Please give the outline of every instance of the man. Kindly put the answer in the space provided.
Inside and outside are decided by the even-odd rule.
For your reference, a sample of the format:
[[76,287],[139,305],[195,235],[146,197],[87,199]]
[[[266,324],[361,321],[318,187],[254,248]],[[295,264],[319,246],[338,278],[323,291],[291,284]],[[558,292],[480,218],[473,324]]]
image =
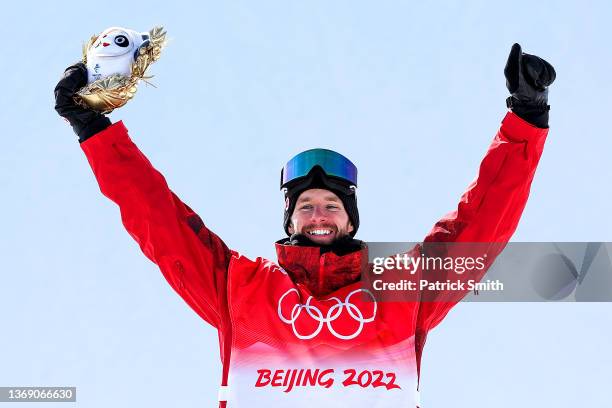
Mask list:
[[[218,329],[223,367],[219,399],[221,407],[337,407],[373,407],[418,406],[419,363],[427,333],[443,319],[455,302],[375,302],[360,285],[360,274],[367,261],[367,247],[354,238],[360,224],[356,201],[357,169],[347,158],[335,152],[322,149],[307,150],[291,159],[281,171],[281,184],[285,197],[284,227],[289,237],[276,243],[278,264],[262,258],[251,260],[228,248],[224,242],[206,227],[200,218],[170,190],[165,181],[130,139],[122,122],[112,124],[105,116],[74,104],[73,94],[86,83],[87,73],[82,63],[69,67],[55,89],[57,112],[72,124],[103,193],[119,205],[123,224],[148,258],[157,264],[168,282],[198,315]],[[504,71],[511,96],[507,99],[508,112],[483,161],[477,178],[468,188],[457,209],[437,222],[424,242],[508,242],[519,221],[548,131],[547,87],[555,80],[555,69],[540,57],[522,53],[520,45],[513,45]]]

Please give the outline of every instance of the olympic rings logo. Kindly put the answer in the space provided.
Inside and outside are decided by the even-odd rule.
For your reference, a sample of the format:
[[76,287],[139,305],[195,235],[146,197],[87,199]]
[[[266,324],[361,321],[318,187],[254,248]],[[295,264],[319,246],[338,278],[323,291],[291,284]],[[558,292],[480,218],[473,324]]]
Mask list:
[[[374,321],[377,311],[377,305],[375,298],[371,292],[365,289],[358,289],[349,293],[343,301],[336,297],[332,297],[324,301],[333,301],[337,302],[326,312],[325,317],[323,313],[318,307],[311,305],[312,296],[310,296],[304,304],[298,302],[292,307],[290,318],[284,316],[282,310],[283,301],[287,295],[294,292],[299,296],[298,290],[292,287],[280,297],[278,305],[278,314],[281,321],[292,326],[293,331],[296,337],[302,340],[307,340],[316,337],[326,324],[329,331],[337,338],[343,340],[350,340],[358,336],[362,331],[365,324]],[[349,335],[344,335],[336,331],[332,324],[342,313],[345,308],[348,313],[359,325],[355,332]],[[354,304],[350,302],[351,297],[360,292],[365,292],[371,297],[373,304],[373,311],[371,317],[365,317],[360,309]],[[296,327],[296,322],[303,310],[314,320],[319,323],[317,327],[311,334],[305,334],[299,333]]]

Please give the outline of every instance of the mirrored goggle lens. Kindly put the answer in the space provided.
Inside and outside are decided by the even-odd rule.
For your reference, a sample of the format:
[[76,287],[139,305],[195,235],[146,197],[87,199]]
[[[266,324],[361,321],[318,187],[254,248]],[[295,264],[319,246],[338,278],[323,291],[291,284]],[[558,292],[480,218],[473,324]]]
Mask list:
[[313,149],[301,153],[294,157],[284,166],[281,176],[281,189],[286,184],[296,179],[307,176],[314,166],[320,166],[327,175],[337,177],[345,180],[356,186],[357,184],[357,168],[349,159],[333,151],[324,149]]

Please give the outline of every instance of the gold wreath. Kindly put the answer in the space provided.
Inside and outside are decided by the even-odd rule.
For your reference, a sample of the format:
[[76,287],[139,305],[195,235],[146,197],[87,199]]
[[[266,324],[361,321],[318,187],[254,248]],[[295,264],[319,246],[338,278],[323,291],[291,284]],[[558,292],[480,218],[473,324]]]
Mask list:
[[[166,44],[166,33],[161,26],[149,30],[149,45],[140,48],[139,53],[131,68],[131,75],[128,77],[118,74],[114,74],[107,77],[94,81],[78,91],[75,97],[76,102],[103,113],[110,113],[115,109],[123,106],[133,97],[137,89],[137,85],[140,80],[146,81],[152,77],[145,75],[146,71],[151,64],[159,59],[162,50]],[[82,63],[87,64],[87,51],[97,39],[99,35],[95,35],[90,38],[88,43],[83,46],[83,54]]]

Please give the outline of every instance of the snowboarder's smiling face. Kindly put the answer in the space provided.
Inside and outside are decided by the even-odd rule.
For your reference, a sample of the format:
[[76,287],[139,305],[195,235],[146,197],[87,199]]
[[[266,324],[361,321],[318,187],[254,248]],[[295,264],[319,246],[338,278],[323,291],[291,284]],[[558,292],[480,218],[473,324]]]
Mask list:
[[307,190],[301,193],[298,198],[291,218],[291,222],[288,228],[290,234],[298,233],[306,236],[312,241],[318,244],[328,245],[339,238],[349,235],[354,229],[352,224],[342,202],[338,196],[329,190],[315,188]]

